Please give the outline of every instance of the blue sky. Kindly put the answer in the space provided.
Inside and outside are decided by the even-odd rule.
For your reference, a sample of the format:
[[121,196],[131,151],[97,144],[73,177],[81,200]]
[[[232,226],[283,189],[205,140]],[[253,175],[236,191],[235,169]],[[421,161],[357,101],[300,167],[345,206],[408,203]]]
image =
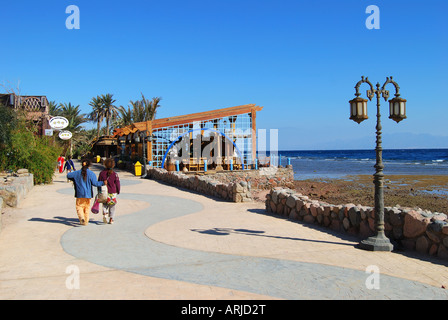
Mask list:
[[[2,48],[0,52],[0,84],[15,87],[19,84],[22,95],[45,95],[52,100],[80,105],[84,113],[90,111],[89,102],[93,96],[108,93],[113,93],[118,105],[128,105],[129,100],[138,100],[142,91],[146,97],[162,96],[161,106],[157,114],[159,118],[251,103],[265,107],[257,116],[258,129],[279,129],[279,149],[374,149],[376,108],[374,101],[368,103],[369,119],[358,125],[349,119],[349,100],[354,98],[354,85],[364,74],[374,83],[384,83],[387,76],[393,76],[400,86],[401,96],[407,100],[408,118],[398,124],[388,118],[388,104],[382,100],[383,142],[385,148],[436,147],[448,148],[448,80],[446,76],[448,72],[448,2],[444,0],[417,1],[413,0],[342,0],[338,1],[260,0],[106,1],[43,0],[39,1],[10,1],[2,3]],[[80,30],[67,30],[65,23],[69,15],[65,11],[68,5],[77,5],[80,11]],[[380,29],[368,30],[365,25],[368,5],[376,5],[380,10]],[[364,98],[367,85],[362,85],[361,91]],[[393,85],[388,85],[387,89],[394,93]]]

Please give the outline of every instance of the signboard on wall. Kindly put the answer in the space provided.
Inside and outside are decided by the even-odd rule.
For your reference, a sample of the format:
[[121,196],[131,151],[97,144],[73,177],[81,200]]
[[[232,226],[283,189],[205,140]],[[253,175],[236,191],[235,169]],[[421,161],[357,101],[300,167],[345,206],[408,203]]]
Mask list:
[[59,138],[63,140],[67,140],[71,139],[72,135],[73,134],[69,131],[61,131],[59,134]]
[[65,129],[69,124],[69,122],[65,117],[57,116],[50,119],[49,124],[52,129],[59,130]]

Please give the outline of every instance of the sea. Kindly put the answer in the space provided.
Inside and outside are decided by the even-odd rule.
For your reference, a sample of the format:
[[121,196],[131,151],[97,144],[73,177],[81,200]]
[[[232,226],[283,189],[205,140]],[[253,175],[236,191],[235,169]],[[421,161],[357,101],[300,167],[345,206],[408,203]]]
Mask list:
[[[308,151],[291,150],[287,151],[278,151],[278,164],[284,166],[288,164],[292,165],[294,172],[294,176],[296,180],[314,179],[342,179],[351,175],[370,175],[375,173],[376,154],[375,150],[314,150]],[[448,175],[448,149],[383,149],[383,163],[384,167],[383,171],[385,175]]]

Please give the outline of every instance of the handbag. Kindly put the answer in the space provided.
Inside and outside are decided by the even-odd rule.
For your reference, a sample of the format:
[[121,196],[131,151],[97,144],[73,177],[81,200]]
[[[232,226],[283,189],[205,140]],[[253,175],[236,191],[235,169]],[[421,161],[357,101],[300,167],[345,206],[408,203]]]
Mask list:
[[97,195],[97,199],[99,203],[104,204],[107,202],[107,195],[104,193],[98,193]]
[[98,200],[98,196],[96,196],[95,199],[94,203],[91,209],[91,212],[95,214],[99,213],[99,204],[100,204]]
[[117,194],[115,193],[110,193],[109,195],[108,193],[106,204],[109,205],[115,205],[117,202],[117,197],[116,199]]

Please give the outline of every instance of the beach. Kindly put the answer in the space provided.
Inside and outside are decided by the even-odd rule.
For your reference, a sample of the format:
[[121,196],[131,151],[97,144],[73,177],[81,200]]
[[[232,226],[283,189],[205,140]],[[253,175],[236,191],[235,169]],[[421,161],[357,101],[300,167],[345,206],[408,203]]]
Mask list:
[[[279,151],[281,165],[291,164],[294,172],[294,189],[298,192],[311,198],[333,204],[342,204],[351,203],[374,207],[374,192],[373,175],[375,171],[374,165],[376,161],[374,150],[313,150],[309,151]],[[384,175],[384,198],[385,206],[417,207],[434,212],[448,213],[448,149],[385,149],[383,153]],[[257,200],[264,201],[264,192],[260,190],[256,194]]]
[[[448,176],[444,175],[438,175],[434,176],[426,175],[392,175],[385,177],[384,196],[384,202],[386,207],[399,205],[403,207],[416,207],[434,212],[448,213]],[[341,178],[320,178],[300,180],[294,180],[294,190],[313,199],[322,201],[333,204],[344,204],[351,203],[374,207],[374,187],[372,175],[354,175]],[[268,190],[258,190],[254,192],[256,201],[264,201]]]
[[[395,175],[385,178],[384,197],[384,204],[386,207],[399,205],[403,207],[416,207],[434,212],[439,212],[448,213],[448,202],[447,198],[448,190],[448,176],[428,176],[420,175],[416,176],[404,175]],[[373,176],[359,175],[357,176],[350,176],[351,179],[330,179],[322,180],[320,179],[295,181],[295,190],[314,199],[323,201],[334,204],[340,204],[351,203],[369,206],[374,206],[374,193]]]

